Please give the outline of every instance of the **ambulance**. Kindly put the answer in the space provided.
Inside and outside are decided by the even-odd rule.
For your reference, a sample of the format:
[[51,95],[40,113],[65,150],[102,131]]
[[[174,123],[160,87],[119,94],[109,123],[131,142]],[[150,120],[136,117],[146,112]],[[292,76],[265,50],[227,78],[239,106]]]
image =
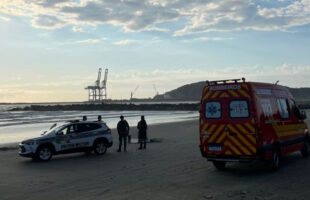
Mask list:
[[310,142],[309,131],[307,125],[304,121],[306,118],[306,113],[300,110],[296,104],[292,95],[286,87],[275,84],[252,82],[246,82],[245,78],[239,79],[212,81],[207,81],[202,93],[200,112],[200,148],[202,156],[213,162],[214,166],[218,169],[224,169],[227,162],[250,162],[256,160],[264,160],[269,162],[272,169],[277,170],[280,165],[280,159],[283,155],[297,151],[301,151],[302,156],[307,157],[310,153]]

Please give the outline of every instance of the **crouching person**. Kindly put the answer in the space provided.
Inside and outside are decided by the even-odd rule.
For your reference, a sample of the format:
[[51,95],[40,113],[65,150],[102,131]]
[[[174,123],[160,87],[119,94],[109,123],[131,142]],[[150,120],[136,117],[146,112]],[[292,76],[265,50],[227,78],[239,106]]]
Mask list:
[[146,149],[147,132],[147,124],[143,115],[141,116],[141,120],[139,121],[137,126],[138,130],[138,137],[140,145],[139,149],[143,149],[142,148]]

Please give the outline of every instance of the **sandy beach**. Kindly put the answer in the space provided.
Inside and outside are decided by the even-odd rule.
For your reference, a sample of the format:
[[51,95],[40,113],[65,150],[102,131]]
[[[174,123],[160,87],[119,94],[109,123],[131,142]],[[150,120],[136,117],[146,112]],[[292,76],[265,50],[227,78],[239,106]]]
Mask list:
[[[20,157],[14,147],[0,150],[0,199],[47,199],[118,199],[133,199],[137,200],[156,199],[237,199],[301,199],[310,199],[310,158],[303,158],[299,152],[284,157],[280,171],[272,172],[262,162],[255,162],[248,164],[230,163],[225,171],[219,171],[214,168],[212,163],[201,157],[198,146],[199,142],[198,131],[198,120],[189,121],[155,125],[149,126],[149,138],[161,138],[162,142],[148,144],[147,150],[137,150],[138,144],[130,144],[127,152],[116,153],[118,142],[116,133],[113,129],[114,141],[114,146],[108,150],[107,154],[103,156],[87,155],[83,153],[54,156],[50,162],[45,163],[35,162],[30,159]],[[136,136],[136,128],[132,127],[132,135]]]

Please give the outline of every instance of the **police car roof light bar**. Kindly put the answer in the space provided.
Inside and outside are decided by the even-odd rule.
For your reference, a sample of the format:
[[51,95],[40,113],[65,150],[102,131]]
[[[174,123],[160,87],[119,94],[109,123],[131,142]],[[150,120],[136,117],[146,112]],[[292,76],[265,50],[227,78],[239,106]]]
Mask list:
[[246,79],[244,77],[240,79],[231,79],[223,80],[209,81],[207,80],[206,82],[208,86],[211,85],[223,84],[230,83],[237,83],[242,80],[242,81],[244,84]]

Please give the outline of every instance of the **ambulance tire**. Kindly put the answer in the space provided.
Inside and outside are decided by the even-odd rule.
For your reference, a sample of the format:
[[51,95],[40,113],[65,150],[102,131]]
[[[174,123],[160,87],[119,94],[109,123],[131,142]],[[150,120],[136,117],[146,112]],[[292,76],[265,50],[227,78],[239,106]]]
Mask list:
[[271,166],[271,168],[273,171],[277,171],[279,169],[280,165],[280,149],[276,147],[274,147],[274,149],[272,151]]
[[301,151],[302,156],[305,157],[309,157],[310,153],[310,143],[308,140],[304,142],[304,146]]
[[225,169],[226,163],[225,161],[213,161],[213,165],[219,170],[221,170]]

